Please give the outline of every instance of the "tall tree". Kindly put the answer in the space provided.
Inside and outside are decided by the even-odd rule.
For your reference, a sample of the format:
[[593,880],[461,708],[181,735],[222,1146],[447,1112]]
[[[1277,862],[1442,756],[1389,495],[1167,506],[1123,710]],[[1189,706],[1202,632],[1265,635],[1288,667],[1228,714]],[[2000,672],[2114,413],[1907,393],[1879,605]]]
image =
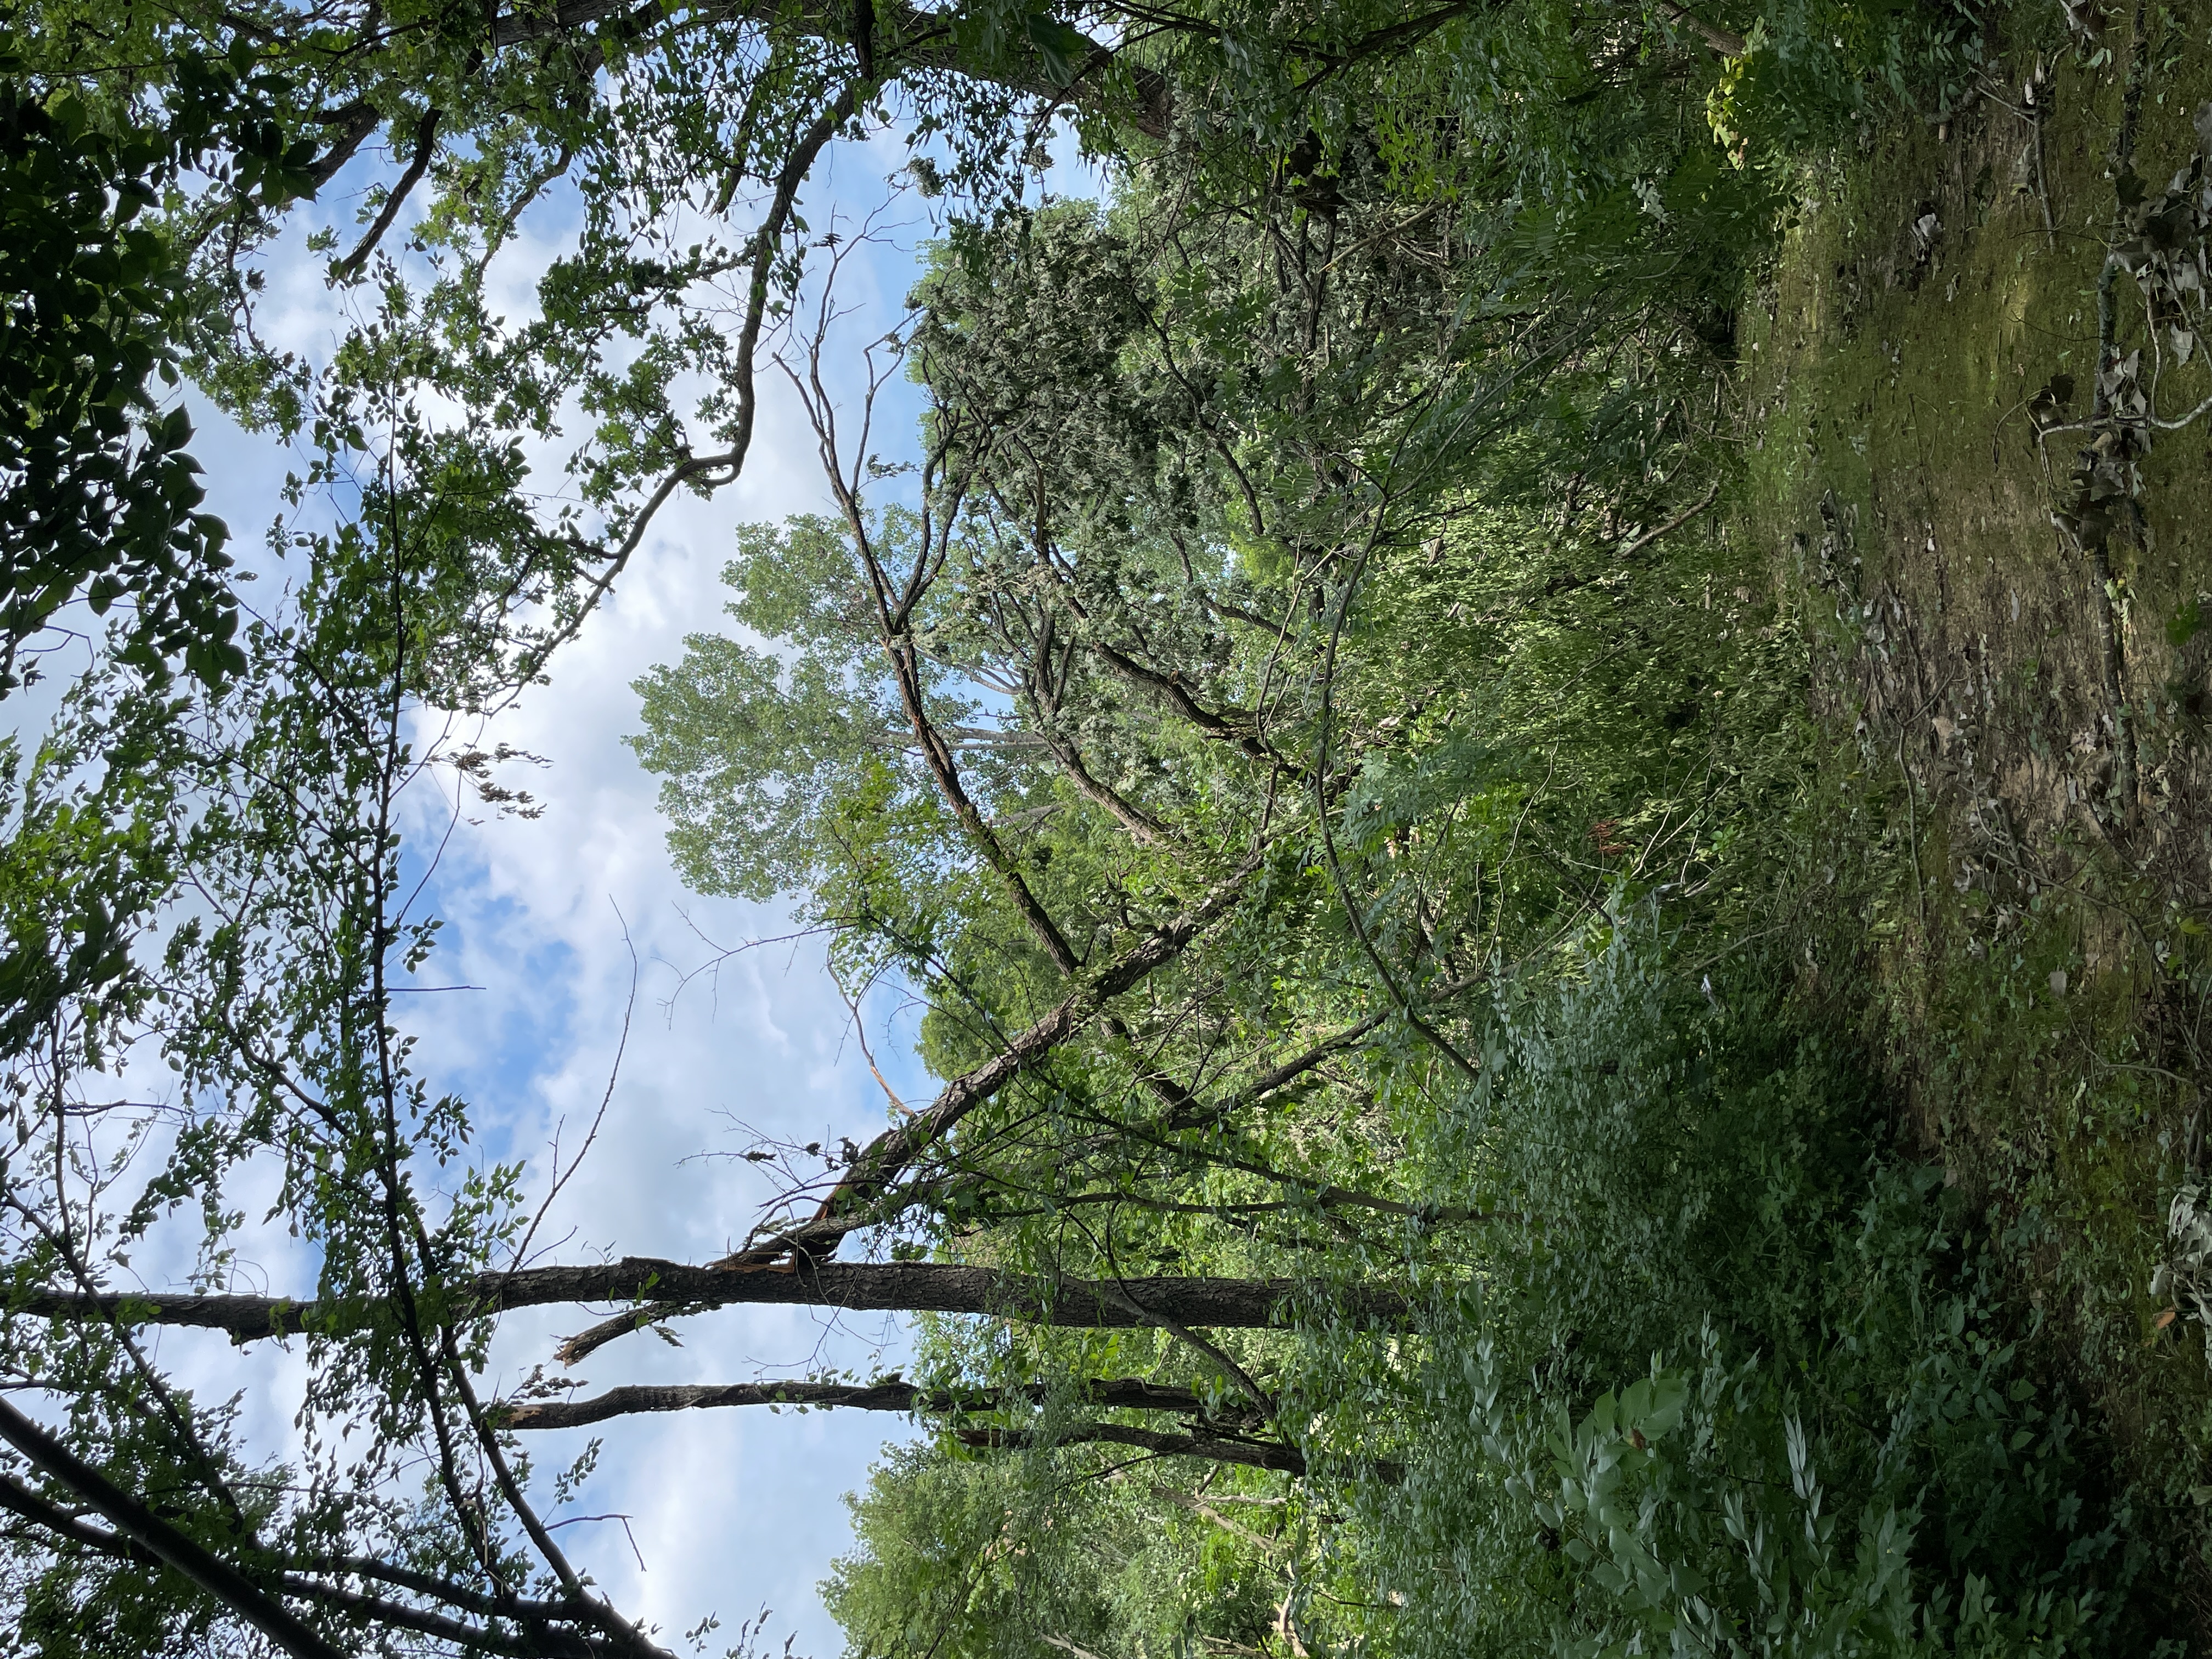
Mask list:
[[[1476,991],[1607,913],[1598,854],[1530,879],[1522,842],[1588,852],[1577,811],[1452,724],[1488,713],[1412,681],[1422,577],[1500,517],[1527,536],[1564,483],[1585,605],[1682,519],[1685,399],[1713,318],[1693,271],[1767,204],[1757,179],[1717,165],[1695,114],[1723,25],[1634,5],[1247,8],[398,3],[137,6],[54,0],[10,9],[9,370],[9,650],[21,648],[75,592],[137,606],[42,741],[9,747],[0,1048],[9,1066],[0,1380],[34,1407],[0,1415],[8,1581],[48,1649],[618,1654],[659,1650],[561,1547],[532,1475],[516,1436],[543,1402],[487,1399],[480,1378],[501,1309],[556,1295],[623,1307],[568,1351],[679,1313],[750,1298],[936,1312],[930,1388],[996,1389],[998,1420],[955,1426],[1001,1452],[1054,1443],[1017,1406],[1150,1370],[1208,1408],[1188,1434],[1096,1415],[1077,1442],[1289,1469],[1318,1463],[1332,1421],[1305,1371],[1397,1350],[1411,1279],[1465,1278],[1458,1239],[1496,1219],[1481,1158],[1443,1179],[1407,1133],[1478,1072]],[[515,804],[447,721],[526,695],[638,554],[675,493],[726,488],[745,467],[779,358],[817,441],[837,512],[741,542],[738,608],[780,653],[710,643],[653,688],[647,753],[675,778],[690,872],[736,891],[809,886],[849,982],[897,971],[925,994],[939,1099],[805,1184],[725,1263],[548,1268],[521,1169],[471,1162],[468,1107],[417,1068],[398,1008],[436,942],[402,832],[406,793],[432,776]],[[910,180],[957,220],[896,343],[859,362],[872,386],[910,367],[929,404],[915,465],[879,454],[834,362],[834,274],[852,245],[810,191],[837,147],[896,129],[911,141]],[[240,602],[147,374],[174,365],[239,422],[307,447],[276,538],[292,581],[261,609]],[[307,1388],[289,1465],[248,1449],[232,1407],[191,1398],[142,1336],[167,1323],[300,1341]],[[356,226],[307,238],[349,319],[328,362],[303,362],[264,339],[260,296],[301,198],[360,191]],[[234,1293],[249,1188],[305,1243],[318,1279],[290,1302]],[[1116,199],[1095,213],[1038,203],[1057,123],[1115,167]],[[576,222],[519,319],[495,310],[495,270],[532,214]],[[139,1295],[131,1261],[163,1224],[191,1237],[181,1287]],[[116,1098],[112,1073],[154,1060],[177,1079],[158,1103]],[[863,1229],[908,1261],[830,1261]],[[186,121],[203,85],[235,122]]]

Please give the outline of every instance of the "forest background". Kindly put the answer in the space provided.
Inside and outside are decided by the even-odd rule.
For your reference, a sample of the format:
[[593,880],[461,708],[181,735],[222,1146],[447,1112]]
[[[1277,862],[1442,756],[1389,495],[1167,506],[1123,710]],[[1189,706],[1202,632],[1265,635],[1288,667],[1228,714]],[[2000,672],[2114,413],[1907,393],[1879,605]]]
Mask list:
[[[9,749],[8,1002],[7,1584],[26,1652],[646,1652],[680,1641],[610,1599],[605,1549],[564,1536],[630,1416],[801,1406],[906,1413],[926,1430],[877,1469],[827,1594],[853,1653],[2189,1651],[2205,1638],[2212,1224],[2199,1210],[2205,681],[2199,586],[2212,121],[2201,22],[2158,8],[1521,6],[1258,10],[598,7],[17,8],[9,12],[4,396],[8,694],[52,720]],[[730,548],[728,622],[641,679],[636,752],[661,777],[676,867],[700,893],[788,904],[853,1012],[905,998],[922,1076],[886,1052],[887,1128],[742,1146],[778,1194],[708,1262],[574,1254],[542,1224],[579,1166],[485,1150],[463,1091],[484,1063],[441,1028],[434,800],[528,821],[530,755],[470,738],[559,678],[677,502],[811,450],[824,510],[747,526]],[[902,1371],[586,1389],[565,1368],[702,1328],[735,1304],[913,1316]],[[164,390],[188,380],[228,419],[298,447],[265,557],[232,562]],[[305,209],[367,175],[357,226],[305,221],[346,323],[325,356],[269,336],[270,254]],[[299,1414],[276,1448],[192,1351],[224,1340],[291,1354]],[[936,231],[903,309],[868,303],[883,252],[921,217]],[[526,298],[494,279],[500,250],[557,211],[559,243]],[[314,1283],[254,1283],[254,1238],[274,1226]],[[1073,143],[1097,199],[1053,192]],[[896,167],[886,207],[844,191]]]

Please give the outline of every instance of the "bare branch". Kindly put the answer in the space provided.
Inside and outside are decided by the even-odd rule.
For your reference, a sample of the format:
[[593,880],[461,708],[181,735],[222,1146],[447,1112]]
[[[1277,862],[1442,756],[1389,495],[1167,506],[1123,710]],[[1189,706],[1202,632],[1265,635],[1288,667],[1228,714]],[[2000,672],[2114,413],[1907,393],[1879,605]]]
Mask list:
[[[713,1385],[618,1387],[589,1399],[523,1404],[508,1407],[504,1425],[519,1431],[581,1427],[622,1416],[651,1413],[764,1405],[902,1413],[982,1413],[1003,1409],[1011,1402],[1042,1401],[1048,1392],[1042,1383],[1018,1389],[931,1389],[893,1377],[861,1385],[781,1381]],[[1206,1400],[1190,1390],[1153,1384],[1141,1379],[1099,1379],[1079,1384],[1076,1392],[1088,1404],[1119,1408],[1158,1410],[1199,1416],[1207,1410]]]
[[1088,978],[1039,1020],[1012,1039],[998,1056],[948,1084],[930,1108],[878,1136],[862,1152],[810,1222],[774,1232],[764,1244],[724,1259],[733,1268],[763,1267],[799,1251],[819,1260],[833,1254],[844,1236],[873,1222],[863,1207],[879,1195],[923,1153],[1020,1073],[1079,1031],[1110,999],[1127,991],[1159,967],[1176,957],[1207,926],[1240,901],[1258,860],[1249,860],[1195,908],[1155,929],[1113,963]]

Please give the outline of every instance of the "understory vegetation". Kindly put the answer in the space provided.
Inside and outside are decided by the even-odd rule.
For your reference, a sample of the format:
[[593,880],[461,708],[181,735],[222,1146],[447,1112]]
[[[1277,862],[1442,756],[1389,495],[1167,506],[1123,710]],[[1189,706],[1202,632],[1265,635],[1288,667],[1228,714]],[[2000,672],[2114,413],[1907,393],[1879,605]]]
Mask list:
[[[630,1414],[767,1404],[910,1412],[927,1432],[884,1453],[823,1592],[856,1659],[2187,1654],[2212,1644],[2212,1232],[2197,1079],[2212,971],[2204,514],[2212,465],[2212,37],[2186,8],[2035,3],[977,7],[257,4],[166,11],[72,0],[7,9],[4,222],[73,238],[67,280],[11,276],[0,342],[8,695],[59,711],[6,746],[0,1030],[9,1067],[0,1575],[24,1654],[650,1654],[674,1638],[620,1613],[542,1517],[585,1489]],[[730,486],[771,394],[819,455],[822,510],[733,533],[726,620],[638,682],[635,736],[691,887],[788,907],[855,1011],[908,999],[937,1093],[842,1146],[753,1146],[784,1195],[720,1261],[546,1261],[538,1224],[565,1176],[477,1155],[470,1106],[417,1066],[401,994],[439,982],[407,793],[431,781],[526,816],[507,750],[458,740],[561,668],[674,493]],[[562,1363],[751,1300],[911,1313],[912,1375],[586,1390],[492,1367],[499,1316],[536,1304],[596,1306]],[[256,589],[241,585],[155,383],[185,380],[235,421],[301,449]],[[294,1343],[307,1378],[293,1443],[272,1449],[164,1374],[149,1330]],[[356,235],[295,238],[349,320],[326,362],[270,345],[257,319],[289,215],[369,158],[386,143]],[[894,198],[933,225],[903,307],[871,311],[891,234],[817,187],[828,156],[905,139]],[[492,266],[544,203],[568,214],[530,316],[501,315]],[[276,1296],[240,1281],[241,1240],[281,1221],[319,1276]],[[131,1254],[195,1229],[190,1275],[149,1286]],[[532,1469],[538,1436],[606,1424],[566,1471]],[[1081,149],[1094,198],[1054,195],[1053,142]],[[170,1093],[134,1104],[115,1079],[167,1063]]]

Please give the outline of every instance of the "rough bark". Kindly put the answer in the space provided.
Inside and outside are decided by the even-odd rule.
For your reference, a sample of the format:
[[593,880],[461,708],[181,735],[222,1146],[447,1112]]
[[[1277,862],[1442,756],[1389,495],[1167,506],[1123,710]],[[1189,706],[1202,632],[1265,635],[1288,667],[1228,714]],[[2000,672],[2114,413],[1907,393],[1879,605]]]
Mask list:
[[[605,1265],[550,1267],[479,1275],[435,1295],[416,1294],[426,1317],[453,1323],[522,1307],[600,1303],[636,1303],[640,1318],[744,1304],[815,1306],[848,1311],[889,1311],[981,1315],[1068,1328],[1148,1328],[1164,1318],[1193,1328],[1265,1328],[1279,1322],[1285,1306],[1307,1288],[1301,1281],[1157,1277],[1102,1283],[1046,1279],[973,1267],[932,1263],[822,1264],[740,1271],[635,1257]],[[300,1334],[337,1335],[369,1328],[393,1315],[388,1304],[353,1300],[324,1302],[255,1296],[136,1293],[95,1295],[53,1290],[21,1292],[10,1301],[14,1315],[204,1328],[224,1332],[238,1343]],[[1332,1298],[1353,1316],[1401,1327],[1410,1314],[1407,1297],[1389,1286],[1366,1286]]]

